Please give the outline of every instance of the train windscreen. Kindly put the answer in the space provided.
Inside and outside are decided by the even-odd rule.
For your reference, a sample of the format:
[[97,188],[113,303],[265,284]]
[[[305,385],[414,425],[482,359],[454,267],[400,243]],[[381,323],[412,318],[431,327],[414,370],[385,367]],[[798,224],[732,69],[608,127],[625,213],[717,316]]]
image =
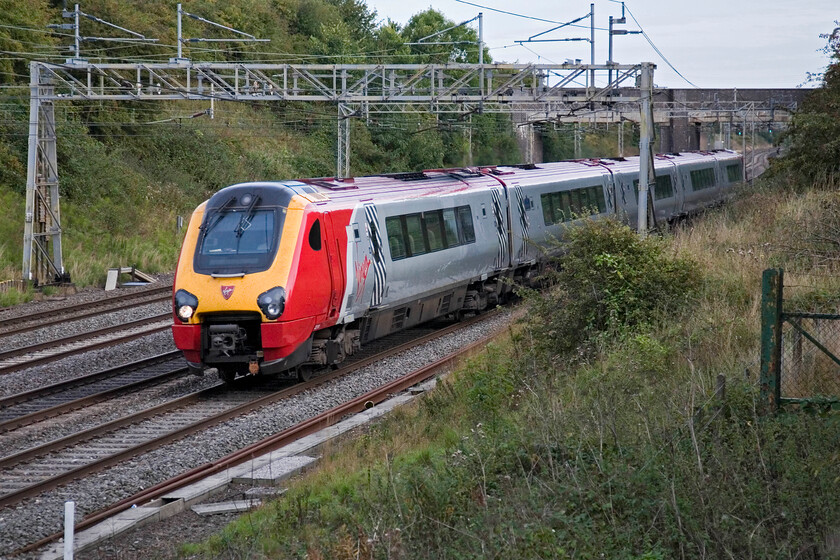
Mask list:
[[260,272],[269,268],[276,252],[287,208],[261,208],[254,205],[246,208],[220,208],[216,211],[207,215],[202,225],[194,262],[196,272],[210,274],[231,274]]

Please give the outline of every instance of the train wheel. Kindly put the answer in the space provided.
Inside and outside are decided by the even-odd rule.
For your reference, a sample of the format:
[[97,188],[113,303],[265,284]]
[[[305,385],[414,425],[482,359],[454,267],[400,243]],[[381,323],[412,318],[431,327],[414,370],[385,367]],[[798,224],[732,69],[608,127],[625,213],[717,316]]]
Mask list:
[[314,376],[315,372],[315,368],[311,366],[304,366],[306,365],[297,367],[297,376],[299,381],[304,382],[311,380]]

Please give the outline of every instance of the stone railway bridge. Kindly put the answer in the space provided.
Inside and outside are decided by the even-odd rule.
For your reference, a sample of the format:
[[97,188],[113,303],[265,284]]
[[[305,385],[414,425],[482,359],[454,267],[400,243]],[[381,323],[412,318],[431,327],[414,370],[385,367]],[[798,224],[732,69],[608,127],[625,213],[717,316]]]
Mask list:
[[[784,128],[811,89],[676,89],[654,88],[652,103],[656,134],[654,149],[661,153],[729,147],[750,151],[749,140],[754,134]],[[576,123],[581,126],[617,126],[616,132],[621,123],[640,123],[638,107],[617,103],[611,108],[608,95],[605,102],[597,105],[579,104],[566,114],[540,119],[539,115],[523,113],[514,116],[519,125],[519,142],[524,155],[535,162],[540,162],[543,151],[540,134],[528,123]],[[638,90],[630,88],[615,89],[614,98],[638,97]],[[732,136],[743,136],[742,142],[732,143]]]

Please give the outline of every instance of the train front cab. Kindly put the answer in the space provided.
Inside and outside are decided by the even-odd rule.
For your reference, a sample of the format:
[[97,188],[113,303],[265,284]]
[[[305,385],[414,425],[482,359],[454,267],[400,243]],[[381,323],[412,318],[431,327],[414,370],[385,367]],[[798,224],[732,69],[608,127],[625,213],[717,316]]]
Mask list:
[[201,373],[207,368],[216,368],[223,379],[230,382],[238,375],[281,372],[297,366],[309,358],[312,342],[311,333],[337,313],[333,304],[341,299],[343,278],[333,278],[326,249],[323,214],[309,211],[312,202],[282,184],[243,184],[223,189],[195,212],[191,220],[179,261],[174,288],[174,339],[194,372]]

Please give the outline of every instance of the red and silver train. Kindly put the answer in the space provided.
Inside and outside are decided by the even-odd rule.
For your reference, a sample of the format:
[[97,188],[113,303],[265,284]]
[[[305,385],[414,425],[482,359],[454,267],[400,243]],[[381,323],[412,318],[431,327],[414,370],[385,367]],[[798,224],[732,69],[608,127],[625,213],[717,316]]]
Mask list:
[[[639,157],[621,159],[580,160],[512,166],[496,166],[380,175],[341,180],[320,179],[243,183],[222,189],[193,212],[182,248],[173,289],[174,341],[196,374],[213,367],[228,382],[242,375],[292,371],[304,375],[308,368],[340,363],[366,342],[441,316],[480,311],[501,301],[516,283],[528,283],[545,258],[542,251],[569,221],[613,215],[635,224],[638,206]],[[651,190],[655,217],[661,224],[720,202],[743,177],[742,156],[730,150],[663,155],[655,156],[656,184]]]

